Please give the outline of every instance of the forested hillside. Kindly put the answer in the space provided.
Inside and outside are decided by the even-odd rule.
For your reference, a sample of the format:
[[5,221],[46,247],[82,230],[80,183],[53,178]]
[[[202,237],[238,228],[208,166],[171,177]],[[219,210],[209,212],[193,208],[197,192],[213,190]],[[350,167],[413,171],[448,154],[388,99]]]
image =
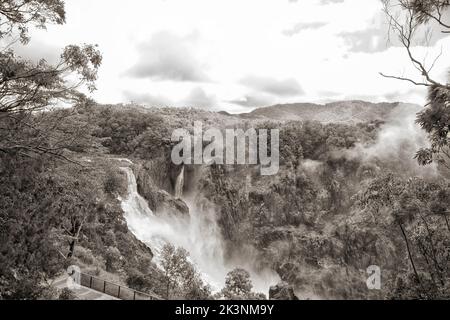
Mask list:
[[[373,152],[384,132],[392,126],[392,118],[375,122],[350,125],[313,122],[291,122],[255,123],[256,127],[276,126],[280,128],[280,171],[276,176],[262,177],[253,166],[209,166],[200,171],[194,167],[186,171],[185,193],[198,189],[195,201],[214,211],[226,245],[224,253],[230,260],[239,256],[252,256],[259,268],[271,268],[303,298],[409,298],[448,297],[448,244],[450,232],[447,215],[449,184],[445,167],[421,168],[412,159],[416,144],[398,140],[396,155]],[[175,179],[180,169],[170,163],[170,132],[175,128],[192,126],[193,120],[202,119],[211,125],[249,127],[253,122],[237,123],[225,116],[188,109],[144,109],[119,106],[102,106],[89,104],[72,109],[45,113],[45,117],[60,117],[65,119],[60,124],[69,128],[83,122],[84,130],[60,155],[60,159],[42,156],[37,159],[2,153],[2,176],[2,297],[39,297],[44,291],[46,282],[71,264],[79,264],[94,273],[132,286],[164,295],[160,272],[152,262],[152,252],[129,234],[117,196],[126,194],[126,178],[119,168],[119,157],[128,158],[134,161],[140,193],[148,199],[153,211],[186,214],[186,205],[173,198]],[[383,291],[367,291],[365,269],[370,265],[379,265],[383,271]]]
[[[435,80],[409,50],[414,29],[408,32],[390,19],[413,63],[425,79],[423,84],[402,77],[386,76],[428,87],[427,107],[403,103],[373,103],[361,101],[340,101],[324,105],[305,103],[271,106],[238,115],[192,108],[153,107],[133,104],[101,104],[89,97],[94,91],[103,56],[96,45],[69,45],[63,49],[56,63],[24,58],[15,51],[14,43],[25,45],[30,41],[29,29],[64,24],[66,19],[64,2],[59,0],[8,1],[0,3],[0,299],[77,299],[76,291],[55,288],[54,280],[67,275],[68,266],[78,266],[84,273],[166,299],[450,299],[450,219],[449,84]],[[204,129],[213,128],[222,133],[227,129],[279,129],[280,169],[275,175],[265,176],[260,173],[261,166],[253,164],[225,165],[214,162],[175,165],[170,155],[176,143],[171,138],[174,130],[182,128],[193,134],[195,122],[201,122]],[[420,6],[403,7],[418,27],[429,22],[428,8]],[[376,266],[381,271],[381,286],[372,291],[367,285],[369,266]],[[448,2],[438,2],[438,10],[448,8]]]

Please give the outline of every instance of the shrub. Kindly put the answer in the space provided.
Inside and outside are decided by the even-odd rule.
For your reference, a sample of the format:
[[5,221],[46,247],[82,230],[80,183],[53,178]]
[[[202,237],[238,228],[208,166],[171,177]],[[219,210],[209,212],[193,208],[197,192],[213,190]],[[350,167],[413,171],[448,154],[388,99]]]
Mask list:
[[77,300],[77,297],[75,293],[71,290],[67,288],[63,288],[60,293],[58,299],[61,300]]

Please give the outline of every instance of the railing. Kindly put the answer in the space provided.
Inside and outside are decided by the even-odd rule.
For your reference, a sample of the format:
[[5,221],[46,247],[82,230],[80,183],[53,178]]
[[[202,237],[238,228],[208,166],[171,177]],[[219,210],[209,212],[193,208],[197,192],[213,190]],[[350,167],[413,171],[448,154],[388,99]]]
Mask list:
[[80,273],[80,285],[91,289],[117,298],[123,300],[164,300],[156,295],[144,293],[133,289],[109,282],[93,276],[84,273]]

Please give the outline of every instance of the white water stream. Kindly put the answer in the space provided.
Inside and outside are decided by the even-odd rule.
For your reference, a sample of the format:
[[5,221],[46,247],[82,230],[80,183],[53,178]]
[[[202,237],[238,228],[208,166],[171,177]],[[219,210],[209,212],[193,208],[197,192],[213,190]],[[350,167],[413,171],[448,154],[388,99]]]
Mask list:
[[[124,167],[128,180],[128,194],[126,199],[121,199],[122,206],[129,229],[137,238],[149,246],[153,251],[155,261],[158,265],[161,249],[165,243],[170,243],[178,247],[182,247],[188,251],[192,260],[200,271],[204,280],[210,284],[215,292],[220,290],[224,285],[226,274],[236,267],[242,267],[250,272],[255,291],[267,294],[270,286],[276,284],[280,278],[271,270],[255,272],[251,261],[245,261],[249,257],[244,257],[237,262],[224,261],[223,242],[219,228],[216,221],[214,212],[207,212],[196,210],[188,200],[184,199],[190,209],[190,217],[183,218],[168,214],[155,215],[149,207],[146,200],[138,194],[136,179],[132,169],[128,167]],[[182,189],[183,177],[179,176],[177,180],[177,197],[182,198]]]

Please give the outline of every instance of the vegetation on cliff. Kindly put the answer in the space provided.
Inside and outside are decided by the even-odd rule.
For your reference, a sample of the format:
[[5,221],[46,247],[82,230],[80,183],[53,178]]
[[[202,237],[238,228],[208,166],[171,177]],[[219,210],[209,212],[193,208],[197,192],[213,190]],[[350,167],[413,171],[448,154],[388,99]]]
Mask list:
[[[276,295],[305,298],[390,299],[411,299],[450,298],[449,155],[449,86],[433,80],[420,62],[412,61],[425,78],[424,85],[429,87],[429,103],[416,120],[425,131],[421,133],[408,123],[414,105],[383,104],[380,117],[376,106],[359,101],[332,103],[333,112],[347,110],[340,120],[350,119],[348,114],[376,110],[370,117],[333,124],[333,117],[320,121],[285,121],[294,106],[285,106],[276,121],[268,117],[279,109],[267,108],[242,117],[191,109],[144,108],[128,105],[97,105],[78,90],[81,83],[88,91],[93,89],[102,58],[96,47],[71,45],[63,50],[58,65],[50,65],[46,61],[32,62],[19,57],[8,45],[0,51],[0,234],[0,299],[71,298],[70,292],[53,292],[51,281],[74,263],[92,274],[147,292],[155,292],[165,298],[212,299],[211,290],[184,249],[168,245],[163,250],[161,267],[154,264],[152,251],[128,230],[118,198],[126,193],[126,177],[119,169],[119,155],[134,160],[139,192],[147,199],[152,210],[188,215],[187,205],[174,197],[174,185],[181,168],[170,163],[171,132],[181,127],[191,130],[194,121],[202,121],[206,127],[229,128],[280,128],[280,172],[275,176],[261,176],[257,166],[206,165],[201,168],[187,165],[185,191],[195,191],[195,203],[201,208],[215,212],[221,234],[225,240],[225,258],[250,257],[257,267],[274,269],[284,283],[270,290]],[[49,23],[63,24],[65,20],[64,3],[58,0],[2,1],[0,5],[0,40],[9,41],[16,31],[22,43],[28,42],[28,26],[44,27]],[[227,275],[224,288],[215,298],[258,299],[264,296],[253,291],[249,272],[236,268]],[[427,14],[436,14],[435,9],[416,5],[422,1],[403,1],[408,18],[416,27],[428,22]],[[380,266],[382,273],[382,290],[368,290],[366,268],[371,265]],[[394,21],[394,30],[398,32],[407,50],[414,30],[402,29]],[[309,105],[298,114],[307,114],[314,120],[314,107]],[[449,3],[440,1],[437,9],[446,9]],[[415,153],[420,164],[432,166],[420,167],[412,158]]]

